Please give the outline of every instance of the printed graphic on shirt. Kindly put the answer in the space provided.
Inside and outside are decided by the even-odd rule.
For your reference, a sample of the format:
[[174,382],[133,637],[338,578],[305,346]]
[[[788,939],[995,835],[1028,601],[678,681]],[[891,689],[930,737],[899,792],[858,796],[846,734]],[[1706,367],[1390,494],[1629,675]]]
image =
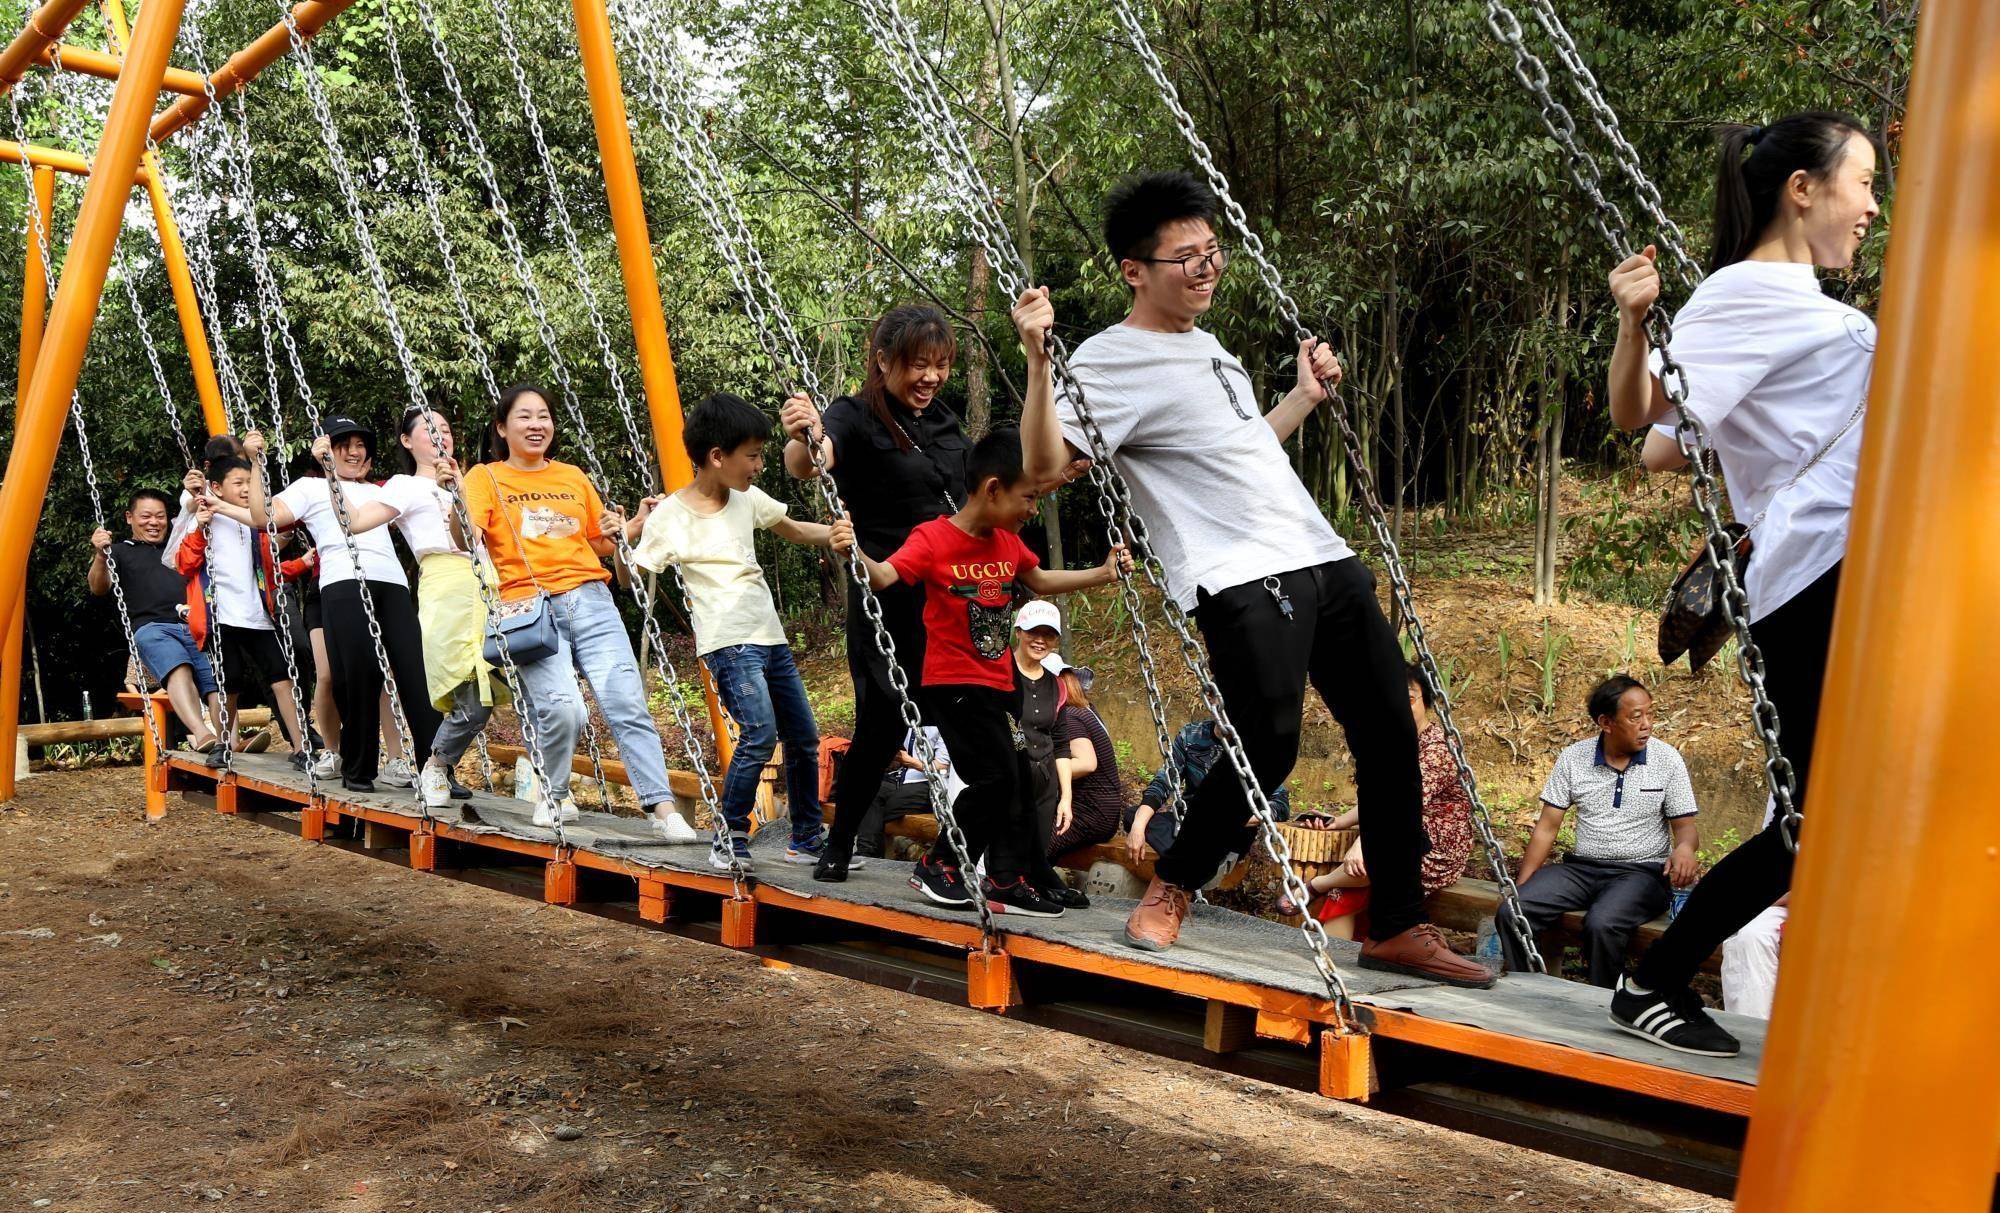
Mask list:
[[577,519],[552,507],[544,506],[532,506],[523,510],[521,525],[523,539],[549,538],[556,539],[572,537],[580,531],[580,524]]
[[1220,358],[1211,358],[1211,368],[1226,394],[1230,406],[1241,420],[1251,420],[1250,416],[1242,406],[1234,386],[1230,381],[1224,361]]
[[1016,568],[1014,561],[1003,560],[974,564],[953,564],[947,567],[955,582],[949,588],[953,595],[967,600],[968,632],[974,648],[983,659],[996,660],[1008,652],[1012,627],[1012,606],[1020,588],[1014,579]]

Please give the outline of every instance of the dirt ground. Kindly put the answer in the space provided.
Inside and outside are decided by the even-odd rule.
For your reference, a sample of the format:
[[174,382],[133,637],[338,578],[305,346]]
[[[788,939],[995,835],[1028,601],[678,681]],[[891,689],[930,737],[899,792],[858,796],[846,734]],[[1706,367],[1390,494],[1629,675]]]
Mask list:
[[0,1209],[133,1213],[194,1208],[469,1213],[544,1210],[1236,1210],[1714,1210],[1721,1202],[1372,1112],[807,971],[778,971],[716,948],[401,869],[175,803],[163,824],[143,823],[137,771],[117,769],[33,777],[0,827]]

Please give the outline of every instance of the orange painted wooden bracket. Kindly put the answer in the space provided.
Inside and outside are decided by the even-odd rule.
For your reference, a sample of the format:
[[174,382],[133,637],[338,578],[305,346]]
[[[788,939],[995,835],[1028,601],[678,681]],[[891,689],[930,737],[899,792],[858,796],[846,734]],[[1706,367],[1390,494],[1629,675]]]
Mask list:
[[1023,1002],[1012,973],[1011,957],[1003,951],[975,951],[968,954],[968,1003],[974,1008],[1004,1011]]
[[429,824],[425,823],[410,832],[409,839],[410,866],[413,870],[429,872],[436,870],[436,836]]
[[300,834],[302,839],[309,841],[320,841],[324,839],[326,825],[329,815],[325,809],[313,804],[309,804],[302,809],[300,819],[301,829]]
[[560,852],[558,857],[550,860],[545,867],[544,899],[546,903],[556,905],[573,905],[577,899],[577,884],[576,865],[567,858],[567,852]]
[[342,813],[330,804],[322,809],[324,823],[329,826],[338,826],[342,819]]
[[721,941],[724,946],[735,948],[750,948],[756,945],[756,903],[751,900],[730,898],[722,902]]
[[1370,1036],[1364,1032],[1345,1027],[1330,1027],[1321,1033],[1319,1090],[1322,1095],[1335,1099],[1364,1102],[1380,1087],[1373,1063]]
[[215,789],[215,797],[217,812],[227,815],[236,815],[238,811],[238,787],[233,776],[223,775],[218,777]]
[[638,883],[639,896],[638,901],[640,918],[644,921],[654,923],[664,923],[672,911],[673,898],[672,890],[664,881],[641,878]]
[[1311,1044],[1312,1021],[1306,1019],[1263,1010],[1258,1010],[1255,1020],[1255,1034],[1259,1037],[1303,1045]]

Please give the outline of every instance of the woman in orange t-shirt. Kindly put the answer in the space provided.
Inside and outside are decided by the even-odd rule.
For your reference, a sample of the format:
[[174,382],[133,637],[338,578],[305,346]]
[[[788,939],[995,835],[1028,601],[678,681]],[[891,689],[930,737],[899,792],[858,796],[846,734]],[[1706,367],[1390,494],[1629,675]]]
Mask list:
[[560,640],[556,654],[519,667],[524,697],[534,714],[540,758],[551,785],[549,797],[536,810],[536,825],[550,826],[549,804],[557,805],[564,821],[579,815],[569,793],[571,762],[586,710],[574,676],[581,671],[611,728],[636,794],[666,842],[695,842],[698,836],[674,808],[661,741],[648,709],[643,679],[624,624],[609,589],[610,574],[601,560],[615,551],[614,536],[625,521],[617,509],[607,507],[581,468],[549,458],[557,434],[547,395],[536,387],[521,384],[502,393],[486,435],[488,461],[462,474],[465,500],[499,578],[503,616],[511,604],[528,610],[540,592],[549,595]]

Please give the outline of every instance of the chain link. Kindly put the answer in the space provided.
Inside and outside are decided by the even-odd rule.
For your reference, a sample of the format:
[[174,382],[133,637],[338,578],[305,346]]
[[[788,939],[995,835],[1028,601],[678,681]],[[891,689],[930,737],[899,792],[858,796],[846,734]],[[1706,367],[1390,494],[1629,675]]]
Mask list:
[[[1277,866],[1285,893],[1303,907],[1311,895],[1294,867],[1289,846],[1214,681],[1205,650],[1187,614],[1169,590],[1164,569],[1147,537],[1146,526],[1132,505],[1129,487],[1112,466],[1109,448],[1090,411],[1083,389],[1071,370],[1064,344],[1050,333],[1048,345],[1056,386],[1072,401],[1094,457],[1090,475],[1115,538],[1127,543],[1136,563],[1163,598],[1165,614],[1180,643],[1183,661],[1198,683],[1203,701],[1216,722],[1216,735],[1235,770],[1260,827],[1263,844]],[[860,11],[878,42],[890,49],[895,68],[893,78],[909,105],[928,125],[936,158],[947,179],[948,191],[993,267],[995,280],[1005,294],[1017,297],[1027,289],[1026,268],[988,191],[979,183],[977,162],[956,119],[925,65],[922,53],[895,0],[864,0]],[[1355,1027],[1351,997],[1335,963],[1324,927],[1314,916],[1305,913],[1299,926],[1343,1026]]]
[[[1643,325],[1650,348],[1660,356],[1659,382],[1677,417],[1675,435],[1679,448],[1691,467],[1693,500],[1707,532],[1704,552],[1722,584],[1722,605],[1738,639],[1737,667],[1753,698],[1752,722],[1764,746],[1766,779],[1786,846],[1796,852],[1802,819],[1797,802],[1795,771],[1782,749],[1779,713],[1766,688],[1764,661],[1749,624],[1749,603],[1730,552],[1734,549],[1722,517],[1722,492],[1703,454],[1711,447],[1706,427],[1687,408],[1688,385],[1685,371],[1671,355],[1672,321],[1658,299],[1650,306]],[[1591,204],[1593,225],[1620,259],[1632,256],[1634,246],[1623,211],[1602,190],[1602,171],[1594,157],[1577,142],[1575,124],[1567,109],[1550,94],[1548,69],[1526,45],[1519,20],[1503,0],[1488,0],[1488,26],[1499,42],[1513,53],[1515,75],[1536,101],[1545,127],[1565,152],[1566,167],[1574,184]]]

